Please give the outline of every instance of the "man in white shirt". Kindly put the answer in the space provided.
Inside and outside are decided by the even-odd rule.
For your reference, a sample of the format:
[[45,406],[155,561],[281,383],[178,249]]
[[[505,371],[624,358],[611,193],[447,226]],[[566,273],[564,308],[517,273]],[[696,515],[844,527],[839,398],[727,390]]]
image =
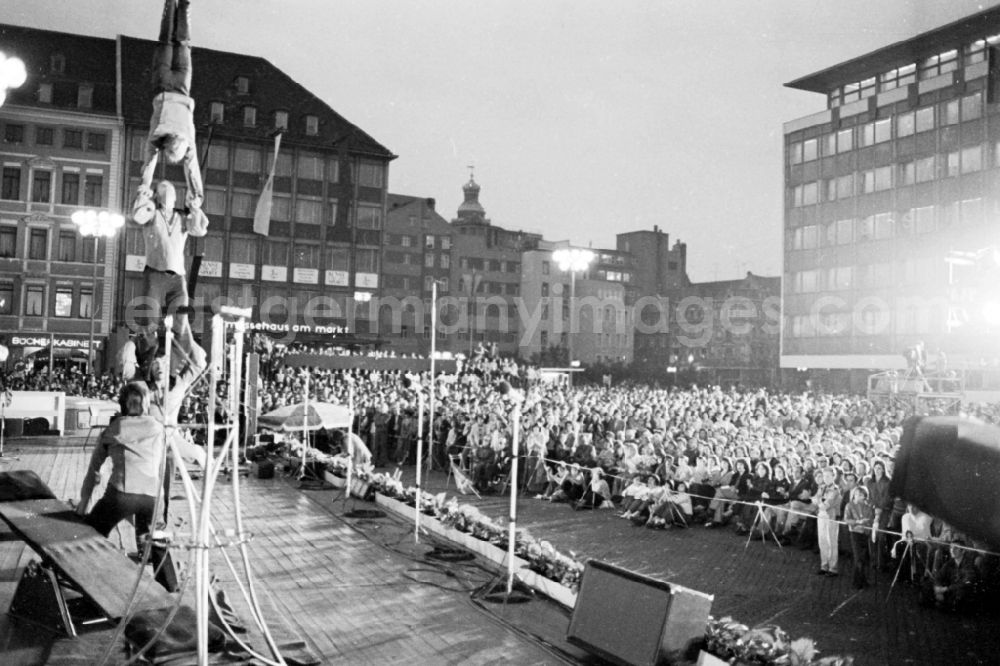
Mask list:
[[144,365],[148,365],[148,355],[157,348],[157,333],[164,313],[173,315],[174,344],[170,366],[170,375],[175,375],[187,366],[198,372],[206,365],[205,352],[195,343],[186,313],[177,311],[189,305],[185,274],[184,248],[188,236],[202,237],[207,233],[208,219],[199,208],[175,209],[176,190],[169,181],[161,181],[157,187],[152,211],[142,202],[136,202],[132,217],[135,223],[142,226],[146,253],[146,265],[144,271],[144,289],[145,305],[152,313],[149,321],[141,328],[145,342]]

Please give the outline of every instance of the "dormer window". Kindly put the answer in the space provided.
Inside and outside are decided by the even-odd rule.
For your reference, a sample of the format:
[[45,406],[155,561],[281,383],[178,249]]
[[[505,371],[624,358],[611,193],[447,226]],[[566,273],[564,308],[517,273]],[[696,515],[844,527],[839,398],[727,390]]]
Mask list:
[[244,76],[237,76],[235,82],[237,93],[242,94],[248,94],[249,92],[250,81],[248,77]]
[[50,61],[50,72],[57,74],[63,74],[65,71],[65,58],[63,54],[59,53],[51,54]]
[[38,90],[38,103],[50,104],[52,101],[52,95],[53,87],[51,83],[40,83]]
[[256,106],[245,106],[243,109],[243,122],[244,126],[249,127],[254,127],[256,124]]
[[317,116],[313,115],[306,115],[305,120],[306,134],[310,136],[318,135],[319,124],[319,120]]
[[94,89],[92,84],[80,84],[78,88],[78,93],[77,104],[78,108],[87,109],[92,108],[93,104],[93,95]]
[[224,104],[221,102],[211,102],[210,109],[210,122],[218,124],[222,124],[224,121]]
[[274,116],[274,125],[275,129],[288,129],[288,111],[275,111]]

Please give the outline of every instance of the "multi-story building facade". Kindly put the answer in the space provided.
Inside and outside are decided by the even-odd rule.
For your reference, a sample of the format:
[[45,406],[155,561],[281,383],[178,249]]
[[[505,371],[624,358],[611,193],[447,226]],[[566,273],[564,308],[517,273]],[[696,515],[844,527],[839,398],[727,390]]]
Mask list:
[[676,365],[675,342],[672,338],[670,326],[670,310],[677,292],[688,285],[686,257],[686,244],[679,241],[670,244],[669,235],[656,225],[652,230],[639,230],[616,235],[616,249],[632,257],[631,299],[635,309],[634,322],[634,353],[636,362],[652,374],[657,375]]
[[594,262],[574,277],[561,269],[553,258],[554,251],[567,248],[567,244],[541,241],[537,248],[525,251],[522,255],[520,357],[533,359],[544,365],[563,366],[569,361],[569,349],[573,351],[573,359],[584,365],[626,365],[632,362],[633,346],[633,329],[630,286],[632,278],[632,256],[615,250],[593,250]]
[[[205,187],[204,211],[211,220],[207,237],[188,240],[188,253],[202,256],[194,298],[196,304],[230,303],[253,308],[253,323],[286,339],[320,343],[334,339],[347,343],[373,341],[377,335],[377,319],[370,302],[381,290],[388,167],[395,155],[267,61],[253,56],[196,48],[192,54],[196,128]],[[150,115],[149,67],[154,42],[119,36],[127,180],[121,194],[128,201],[138,185]],[[144,249],[139,228],[128,226],[120,266],[123,272],[121,299],[122,317],[141,289]],[[274,169],[273,202],[268,235],[254,234],[253,223],[256,203],[272,165],[276,132],[283,133]],[[175,182],[182,202],[184,177],[179,165],[158,169],[158,176]]]
[[[379,337],[399,354],[427,354],[430,350],[430,317],[433,283],[437,281],[439,296],[444,304],[451,293],[452,238],[454,230],[445,218],[435,211],[435,199],[389,194],[385,228],[384,267],[379,304]],[[442,347],[446,347],[448,339],[457,337],[457,332],[441,326],[438,335]]]
[[825,95],[826,109],[785,123],[785,192],[782,368],[810,369],[816,379],[826,376],[840,388],[863,389],[865,376],[873,370],[905,367],[902,351],[922,340],[929,351],[944,350],[953,366],[974,365],[1000,357],[996,321],[983,314],[985,293],[959,288],[948,261],[951,251],[993,257],[1000,204],[1000,109],[997,105],[1000,8],[994,8],[792,81],[787,86]]
[[757,385],[773,385],[777,379],[781,320],[780,299],[781,278],[758,276],[748,272],[743,279],[693,283],[672,292],[669,313],[670,342],[667,349],[669,374],[674,374],[684,380],[706,383]]
[[[463,187],[464,199],[451,223],[454,230],[452,249],[451,293],[459,307],[441,311],[446,330],[456,329],[458,336],[450,336],[445,341],[450,351],[470,353],[479,344],[496,349],[501,355],[517,356],[520,327],[518,307],[521,285],[521,254],[536,247],[541,239],[541,234],[505,229],[492,225],[478,199],[481,187],[471,178]],[[461,313],[463,302],[466,311]]]
[[117,105],[114,41],[5,25],[0,26],[0,42],[6,55],[22,59],[29,75],[22,86],[9,92],[6,102],[0,107],[0,160],[2,164],[2,189],[0,193],[0,331],[14,361],[36,353],[37,360],[64,362],[68,359],[85,362],[93,333],[97,367],[103,363],[111,320],[116,240],[101,239],[95,247],[93,238],[83,238],[69,217],[79,209],[120,211],[122,130]]

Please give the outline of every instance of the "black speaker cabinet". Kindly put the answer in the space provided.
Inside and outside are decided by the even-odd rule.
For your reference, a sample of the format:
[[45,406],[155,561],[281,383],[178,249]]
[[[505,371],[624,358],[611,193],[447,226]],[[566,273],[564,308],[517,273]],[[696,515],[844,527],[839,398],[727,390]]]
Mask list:
[[652,578],[603,562],[591,560],[586,565],[568,631],[569,641],[608,661],[625,666],[652,666],[663,663],[682,662],[692,645],[704,637],[713,596],[670,583]]

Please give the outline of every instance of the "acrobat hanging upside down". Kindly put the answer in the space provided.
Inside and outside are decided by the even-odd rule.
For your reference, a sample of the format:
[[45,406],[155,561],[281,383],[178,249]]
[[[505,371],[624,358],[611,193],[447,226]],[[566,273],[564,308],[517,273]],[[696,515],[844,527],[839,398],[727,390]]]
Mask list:
[[194,101],[190,95],[192,76],[189,19],[189,0],[165,0],[158,43],[154,52],[152,72],[153,108],[146,148],[146,157],[136,201],[137,206],[148,202],[152,214],[152,182],[160,151],[169,164],[182,163],[184,170],[187,188],[185,199],[186,207],[201,209],[204,193],[195,143],[195,128],[193,119]]

